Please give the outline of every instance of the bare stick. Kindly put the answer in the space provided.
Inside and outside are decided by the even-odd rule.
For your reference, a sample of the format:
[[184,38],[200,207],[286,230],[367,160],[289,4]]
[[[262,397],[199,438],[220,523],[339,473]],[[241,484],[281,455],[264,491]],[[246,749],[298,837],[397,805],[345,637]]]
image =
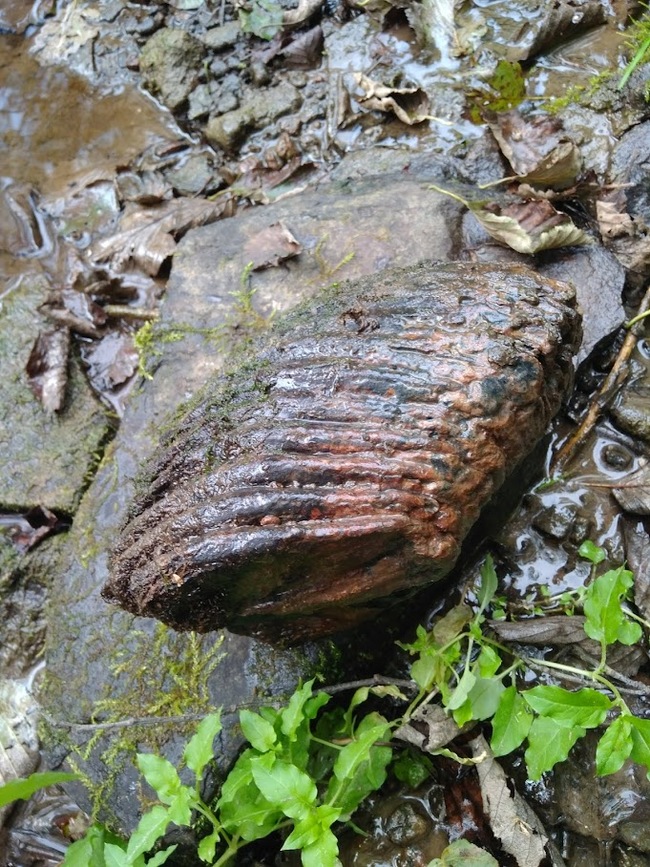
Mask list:
[[628,375],[628,362],[643,326],[643,320],[638,318],[650,309],[650,287],[648,287],[639,308],[639,312],[624,341],[612,369],[606,378],[600,390],[593,400],[582,422],[554,457],[551,466],[551,475],[557,475],[583,444],[593,429],[601,414],[608,406]]

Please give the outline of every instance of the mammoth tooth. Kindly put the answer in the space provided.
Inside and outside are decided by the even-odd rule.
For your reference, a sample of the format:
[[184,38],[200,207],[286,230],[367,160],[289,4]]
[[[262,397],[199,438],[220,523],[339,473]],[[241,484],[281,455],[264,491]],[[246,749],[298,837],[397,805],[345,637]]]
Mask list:
[[256,356],[206,385],[196,405],[163,441],[157,458],[145,470],[138,494],[111,558],[111,574],[103,594],[135,614],[156,617],[175,628],[205,631],[221,627],[273,640],[292,641],[342,630],[376,614],[392,594],[413,590],[444,577],[455,563],[464,537],[495,490],[543,434],[570,386],[580,327],[571,289],[518,266],[425,263],[330,288],[275,324]]

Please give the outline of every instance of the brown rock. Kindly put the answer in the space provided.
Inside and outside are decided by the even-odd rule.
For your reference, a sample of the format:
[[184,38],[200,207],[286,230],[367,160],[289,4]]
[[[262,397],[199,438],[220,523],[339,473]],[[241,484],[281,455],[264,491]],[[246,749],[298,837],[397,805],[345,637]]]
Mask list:
[[260,354],[205,390],[201,401],[166,439],[119,540],[104,595],[138,615],[155,616],[178,629],[210,630],[221,626],[271,639],[294,640],[330,633],[353,625],[377,613],[379,599],[441,579],[452,568],[469,528],[506,475],[544,433],[570,383],[579,327],[571,290],[519,267],[425,264],[337,286],[280,321]]

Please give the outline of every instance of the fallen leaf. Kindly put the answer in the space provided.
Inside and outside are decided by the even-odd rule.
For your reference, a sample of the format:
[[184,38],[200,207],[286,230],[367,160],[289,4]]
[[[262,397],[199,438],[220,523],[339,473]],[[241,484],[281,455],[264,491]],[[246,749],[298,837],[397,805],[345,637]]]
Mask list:
[[626,206],[624,202],[600,200],[596,202],[596,212],[601,238],[605,244],[612,239],[627,236],[634,236],[635,232],[635,227],[632,218],[626,209]]
[[538,116],[527,120],[517,110],[498,113],[496,122],[490,123],[490,127],[504,155],[510,163],[514,172],[519,178],[532,184],[559,189],[566,189],[574,184],[580,172],[582,164],[580,153],[575,144],[563,135],[561,121],[547,116]]
[[285,60],[285,64],[288,68],[303,69],[311,69],[318,65],[322,58],[324,38],[322,27],[318,25],[306,31],[293,36],[286,45],[282,47],[279,53]]
[[283,260],[296,256],[302,251],[302,247],[282,220],[281,220],[260,231],[246,242],[244,246],[244,260],[252,263],[252,271],[276,266]]
[[487,231],[495,240],[525,255],[534,255],[543,250],[591,243],[590,237],[582,230],[578,228],[566,214],[559,212],[546,200],[507,205],[503,208],[497,204],[490,204],[483,207],[476,203],[468,203],[469,208]]
[[26,367],[30,387],[47,412],[57,412],[63,407],[67,382],[67,369],[70,337],[69,330],[63,327],[40,332],[32,348]]
[[82,348],[82,357],[88,368],[88,376],[93,386],[100,394],[109,391],[122,384],[132,377],[138,369],[139,358],[132,334],[115,331],[107,335],[102,340],[85,344]]
[[512,780],[508,778],[496,760],[485,738],[480,735],[469,742],[475,759],[483,758],[476,766],[480,782],[484,808],[495,836],[499,839],[505,852],[512,856],[518,867],[538,867],[549,858],[554,867],[564,867],[564,863],[558,851],[550,840],[540,820],[514,787]]
[[191,228],[209,223],[223,216],[232,205],[232,199],[225,196],[213,202],[204,199],[180,198],[165,202],[146,209],[126,210],[120,222],[120,230],[112,236],[101,238],[91,247],[90,258],[97,263],[110,262],[117,271],[124,270],[130,261],[141,267],[148,275],[155,276],[166,259],[174,254],[176,246],[175,237]]
[[400,120],[408,125],[415,125],[431,118],[429,98],[421,88],[414,86],[398,88],[384,85],[371,79],[363,73],[354,73],[353,77],[356,83],[364,92],[363,97],[356,97],[358,103],[365,110],[377,110],[386,113],[394,113]]
[[412,716],[410,722],[402,726],[395,731],[395,737],[408,743],[426,752],[434,752],[444,747],[460,734],[461,729],[439,704],[428,704],[419,708]]
[[623,532],[625,543],[625,552],[628,565],[635,575],[634,586],[634,602],[640,613],[646,620],[650,619],[650,539],[644,521],[625,518],[623,522]]
[[585,617],[579,615],[569,616],[563,614],[559,616],[549,616],[532,618],[513,622],[505,621],[490,621],[490,629],[496,633],[500,639],[504,641],[535,645],[567,645],[581,643],[589,640],[584,631]]
[[8,534],[11,541],[21,553],[25,553],[36,545],[44,538],[65,526],[55,514],[44,506],[37,506],[22,515],[7,515],[2,517],[0,522],[4,528],[8,528]]
[[612,493],[619,504],[626,512],[637,515],[650,515],[650,464],[646,463],[633,473],[628,476],[625,481],[612,488]]

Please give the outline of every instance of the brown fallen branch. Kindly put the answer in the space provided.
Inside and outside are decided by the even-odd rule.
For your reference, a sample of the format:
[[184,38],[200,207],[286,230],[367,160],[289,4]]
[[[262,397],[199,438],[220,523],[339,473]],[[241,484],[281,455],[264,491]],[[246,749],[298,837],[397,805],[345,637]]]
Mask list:
[[579,426],[563,445],[554,457],[551,466],[551,476],[558,475],[583,444],[593,429],[603,411],[608,407],[611,402],[628,375],[628,362],[643,327],[643,316],[650,308],[650,287],[648,287],[639,308],[638,314],[634,318],[619,353],[611,370],[598,393],[592,401],[586,414]]

